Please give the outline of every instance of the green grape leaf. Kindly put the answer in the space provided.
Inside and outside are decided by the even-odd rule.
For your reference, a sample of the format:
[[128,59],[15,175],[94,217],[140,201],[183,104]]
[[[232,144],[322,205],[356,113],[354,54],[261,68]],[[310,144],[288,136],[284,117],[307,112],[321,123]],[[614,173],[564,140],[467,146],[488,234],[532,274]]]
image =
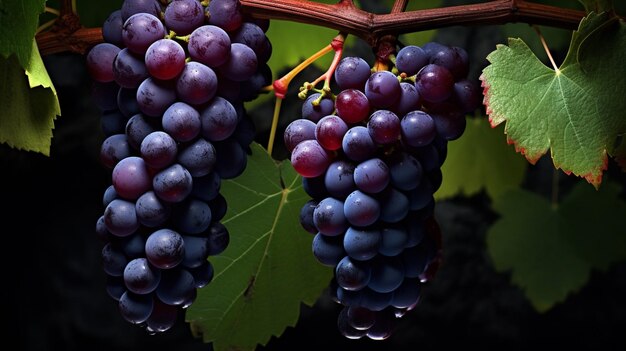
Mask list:
[[626,89],[626,65],[626,25],[611,14],[591,14],[581,21],[579,29],[573,33],[568,54],[562,65],[556,71],[547,67],[537,58],[523,41],[518,39],[509,39],[509,46],[501,45],[487,57],[491,64],[484,69],[482,77],[486,106],[490,121],[493,126],[506,122],[505,131],[508,141],[533,164],[550,149],[555,167],[584,178],[596,187],[600,185],[603,173],[607,166],[607,154],[611,152],[617,136],[626,132],[626,120],[624,116],[626,101],[621,95]]
[[546,199],[536,194],[519,189],[505,193],[494,201],[493,207],[502,217],[492,225],[487,234],[487,243],[489,252],[498,271],[512,271],[512,282],[521,287],[532,304],[538,311],[543,312],[566,299],[567,295],[581,288],[587,282],[591,269],[605,269],[613,262],[626,259],[626,229],[623,222],[626,217],[626,205],[619,197],[621,187],[613,183],[606,184],[597,192],[580,181],[558,206],[554,206]]
[[446,160],[442,166],[443,180],[442,186],[435,194],[435,199],[442,199],[461,194],[467,196],[473,195],[485,189],[491,198],[495,198],[505,191],[518,187],[524,179],[527,163],[523,158],[516,154],[514,149],[503,141],[502,128],[492,129],[486,119],[476,118],[468,118],[466,130],[461,138],[448,143],[448,151]]
[[56,92],[41,58],[34,39],[30,38],[31,53],[23,66],[14,55],[6,59],[0,57],[0,99],[4,104],[0,112],[0,142],[6,143],[10,146],[15,148],[38,152],[49,156],[53,128],[56,116],[60,115],[60,107]]
[[[531,25],[523,23],[509,23],[504,25],[500,26],[505,37],[519,38],[523,40],[542,62],[547,62],[548,57],[536,32]],[[541,26],[540,29],[542,35],[549,46],[551,51],[556,52],[567,50],[571,37],[571,30],[545,26]]]
[[19,63],[25,68],[29,63],[33,52],[31,43],[35,35],[39,21],[39,14],[43,12],[45,7],[45,0],[6,0],[0,2],[0,33],[4,33],[0,37],[0,56],[6,58],[12,55],[17,56]]
[[241,177],[223,182],[221,192],[229,201],[228,215],[222,221],[228,228],[231,240],[227,249],[220,255],[209,258],[215,269],[215,276],[212,282],[198,292],[198,297],[187,313],[187,319],[191,321],[193,330],[202,335],[206,342],[212,341],[215,351],[234,350],[254,350],[257,344],[266,344],[272,335],[279,336],[287,326],[294,326],[298,318],[301,302],[312,305],[332,278],[332,271],[317,262],[311,252],[312,236],[304,231],[299,224],[300,209],[309,198],[301,186],[301,178],[288,162],[276,163],[259,144],[254,144],[247,168]]

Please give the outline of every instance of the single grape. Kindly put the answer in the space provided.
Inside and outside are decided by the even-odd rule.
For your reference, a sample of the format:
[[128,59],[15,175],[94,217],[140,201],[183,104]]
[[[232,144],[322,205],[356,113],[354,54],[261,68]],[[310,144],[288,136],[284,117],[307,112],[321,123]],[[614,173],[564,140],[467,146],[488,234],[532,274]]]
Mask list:
[[303,206],[300,211],[299,220],[302,227],[308,232],[315,235],[318,231],[314,223],[313,219],[313,215],[314,211],[318,204],[318,201],[314,200],[309,200]]
[[192,276],[194,280],[194,286],[198,289],[202,288],[212,281],[214,274],[214,269],[212,265],[209,261],[204,261],[199,267],[186,269]]
[[389,169],[385,162],[378,158],[373,158],[360,163],[356,167],[354,171],[354,182],[357,188],[368,193],[378,193],[385,189],[389,183],[390,179]]
[[479,86],[472,81],[468,80],[459,80],[454,85],[454,89],[453,96],[456,102],[463,112],[467,113],[471,113],[475,111],[481,105],[482,93]]
[[138,198],[135,204],[136,215],[140,223],[147,227],[155,228],[162,225],[170,218],[171,210],[171,206],[170,206],[159,199],[153,191],[148,191]]
[[376,313],[367,309],[362,307],[353,306],[348,308],[347,313],[348,323],[354,328],[360,330],[366,330],[370,328],[374,325],[376,318]]
[[368,131],[373,140],[378,144],[389,144],[398,140],[400,136],[400,120],[396,114],[387,110],[378,110],[372,114],[367,124]]
[[153,179],[152,184],[154,191],[159,198],[167,202],[182,202],[191,193],[192,187],[192,177],[188,170],[179,164],[174,164],[156,174]]
[[178,316],[178,309],[174,306],[168,305],[162,302],[158,299],[155,298],[152,312],[149,317],[146,321],[146,330],[153,332],[164,332],[168,330],[174,326]]
[[377,221],[380,215],[380,206],[377,200],[359,190],[356,190],[347,196],[344,205],[344,214],[346,218],[352,225],[360,227],[366,227],[371,225]]
[[305,101],[302,106],[302,117],[311,121],[316,122],[320,120],[321,118],[332,114],[335,108],[335,104],[332,99],[326,97],[321,99],[320,100],[321,93],[314,93],[307,97]]
[[189,105],[181,102],[176,102],[167,108],[162,117],[162,124],[164,131],[171,135],[176,141],[183,142],[191,141],[199,135],[201,130],[201,124],[200,115],[198,111]]
[[407,230],[401,225],[396,225],[392,226],[385,226],[381,231],[382,241],[379,248],[378,252],[385,256],[392,257],[400,255],[404,250],[409,240],[409,234]]
[[400,286],[395,290],[392,302],[392,306],[399,308],[410,308],[418,303],[420,297],[421,289],[421,284],[419,279],[413,278],[406,278]]
[[215,169],[222,179],[232,179],[242,174],[246,168],[247,162],[247,157],[246,153],[237,140],[231,137],[223,141],[213,143],[216,149],[216,154],[218,155]]
[[104,214],[104,222],[107,229],[110,233],[116,236],[123,237],[133,234],[139,227],[139,223],[136,215],[135,206],[132,202],[120,199],[117,199],[112,201],[105,209]]
[[148,72],[154,77],[161,80],[167,80],[175,78],[181,73],[185,66],[185,60],[186,56],[183,47],[172,39],[159,39],[150,45],[147,50],[145,56],[145,62]]
[[401,122],[401,130],[403,141],[407,143],[408,145],[416,147],[427,145],[433,141],[436,135],[436,129],[435,124],[431,116],[422,111],[413,111],[404,116]]
[[399,51],[396,56],[396,66],[399,72],[406,73],[407,76],[412,76],[416,74],[420,69],[429,63],[429,58],[426,52],[421,48],[417,46],[410,45],[406,46]]
[[362,91],[354,89],[347,89],[349,90],[344,90],[337,95],[335,103],[337,110],[337,115],[343,119],[347,123],[357,123],[366,119],[369,115],[370,107],[370,103],[366,95]]
[[218,87],[218,82],[217,77],[213,70],[204,64],[197,62],[188,62],[181,73],[176,82],[176,92],[179,99],[189,104],[196,105],[204,104],[212,99],[216,94]]
[[420,96],[424,100],[430,102],[442,102],[451,96],[454,86],[454,78],[450,72],[444,67],[432,64],[429,64],[421,69],[417,75],[415,85]]
[[365,229],[361,229],[353,227],[349,227],[344,236],[343,245],[346,252],[353,259],[361,261],[366,261],[376,256],[382,240],[380,231],[372,228]]
[[156,291],[156,296],[163,302],[169,305],[183,305],[195,291],[195,282],[192,274],[184,269],[171,269],[163,272],[161,282]]
[[343,236],[329,236],[319,233],[314,236],[312,243],[312,251],[315,258],[322,264],[328,266],[335,267],[339,261],[345,257],[346,255],[343,245]]
[[208,247],[209,245],[208,238],[204,237],[188,236],[182,236],[185,244],[185,250],[183,260],[181,264],[188,268],[196,268],[201,266],[207,259],[209,255],[208,252]]
[[340,235],[349,227],[345,217],[343,209],[344,204],[342,201],[329,197],[320,201],[313,213],[313,223],[320,233],[330,236]]
[[[384,312],[377,315],[377,319],[375,324],[371,328],[367,330],[367,338],[374,340],[384,340],[390,337],[393,333],[395,326],[395,319],[392,313],[384,311]],[[387,305],[391,304],[390,300]]]
[[398,116],[403,116],[412,111],[418,110],[420,106],[421,102],[419,94],[414,84],[404,82],[400,83],[401,89],[401,94],[398,100],[395,105],[389,108]]
[[416,188],[420,183],[423,172],[422,167],[418,160],[406,152],[402,152],[397,155],[389,162],[390,176],[391,184],[398,189],[406,191]]
[[444,139],[449,141],[458,139],[462,135],[465,130],[466,126],[466,119],[464,115],[460,113],[453,112],[449,113],[431,114],[438,135]]
[[178,158],[178,163],[185,167],[193,177],[201,177],[207,175],[213,171],[217,160],[217,155],[214,146],[209,142],[202,138],[198,138],[197,140],[180,151]]
[[346,256],[338,263],[335,269],[335,278],[339,286],[347,290],[357,291],[367,286],[370,280],[371,272],[371,268],[368,262],[363,262],[352,259],[348,256]]
[[113,63],[120,50],[117,46],[107,43],[100,43],[92,48],[87,55],[86,62],[87,69],[92,79],[98,82],[105,83],[115,81],[115,74],[113,68]]
[[236,129],[238,122],[237,112],[231,103],[227,100],[220,97],[215,97],[207,107],[203,109],[200,116],[201,120],[201,132],[203,137],[210,141],[221,141],[230,137]]
[[462,53],[458,50],[459,48],[444,47],[439,50],[435,51],[430,58],[430,63],[446,68],[453,76],[455,81],[465,78],[467,75],[469,68],[467,64],[467,60],[462,57]]
[[355,328],[350,325],[349,320],[347,316],[347,312],[348,308],[343,308],[338,317],[337,326],[339,333],[345,337],[349,339],[356,340],[366,336],[366,330],[360,330]]
[[325,117],[324,117],[318,121],[315,131],[315,137],[319,144],[325,149],[329,151],[333,151],[341,148],[342,140],[348,129],[347,124],[342,119],[335,115],[330,115]]
[[123,159],[131,156],[131,149],[125,134],[117,134],[109,137],[103,141],[100,152],[100,160],[103,165],[108,168],[113,169],[118,162]]
[[172,219],[175,226],[180,232],[187,234],[200,234],[209,228],[212,218],[211,210],[208,204],[202,200],[191,199],[182,203],[174,208],[172,215]]
[[356,89],[363,90],[366,82],[370,75],[370,67],[364,59],[357,57],[344,57],[339,63],[335,71],[334,77],[339,89],[343,90],[350,89]]
[[388,71],[379,71],[373,73],[367,81],[365,88],[365,93],[371,105],[378,108],[387,108],[394,105],[398,99],[401,93],[400,83],[395,75]]
[[392,292],[402,284],[405,274],[404,267],[400,258],[396,257],[392,257],[378,256],[372,263],[372,267],[371,278],[369,282],[368,287],[374,291],[380,293],[388,293]]
[[381,193],[379,197],[379,201],[381,209],[380,220],[389,223],[396,223],[405,218],[409,211],[409,200],[405,194],[397,190],[392,187]]
[[[141,12],[130,16],[124,23],[122,31],[122,38],[125,46],[131,51],[137,54],[141,55],[145,54],[149,46],[156,41],[165,37],[166,33],[165,28],[159,19],[155,15]],[[122,8],[122,14],[124,11]]]
[[103,195],[103,206],[106,207],[112,201],[120,197],[118,195],[115,190],[113,185],[109,185],[111,186],[108,186]]
[[213,217],[214,222],[209,229],[208,236],[209,245],[208,248],[208,254],[212,256],[218,255],[222,253],[228,246],[230,241],[230,236],[228,231],[226,227],[214,218]]
[[303,188],[307,194],[311,197],[315,199],[320,200],[329,196],[330,196],[325,186],[325,176],[323,173],[322,175],[315,177],[306,178],[302,178],[302,182]]
[[116,191],[120,197],[131,200],[135,200],[144,193],[150,189],[151,185],[151,177],[148,171],[145,163],[141,157],[131,156],[120,161],[113,170],[112,175],[112,182]]
[[215,198],[219,193],[221,186],[221,178],[218,173],[214,171],[209,174],[205,176],[199,177],[195,177],[193,180],[192,196],[207,202]]
[[121,10],[117,10],[112,12],[102,25],[102,34],[105,42],[110,43],[119,47],[123,46],[122,33],[122,27],[124,22],[122,18]]
[[356,190],[356,187],[353,176],[355,168],[354,164],[346,160],[338,160],[330,164],[324,177],[324,181],[325,187],[330,195],[338,199],[345,199],[352,191]]
[[161,11],[161,7],[158,2],[158,0],[125,0],[122,5],[121,10],[121,15],[123,22],[133,15],[140,13],[146,13],[150,14],[154,16],[158,16]]
[[164,269],[170,269],[176,267],[182,260],[184,256],[185,247],[183,239],[181,235],[174,231],[169,229],[159,229],[151,234],[146,241],[145,251],[148,261],[157,268]]
[[117,277],[121,277],[126,266],[128,262],[127,258],[125,256],[119,247],[112,243],[107,243],[103,248],[101,253],[103,269],[109,276]]
[[124,48],[118,53],[113,62],[113,72],[116,83],[125,88],[137,88],[143,81],[149,77],[148,71],[142,57],[138,57],[126,48]]
[[161,271],[151,266],[146,258],[136,258],[128,263],[124,270],[123,279],[124,277],[124,282],[128,290],[136,294],[140,294],[144,295],[150,293],[156,289],[161,279]]
[[222,28],[212,25],[206,25],[196,29],[191,33],[188,44],[188,49],[190,57],[194,60],[213,68],[220,66],[229,59],[231,50],[231,41],[229,36]]
[[141,143],[140,150],[141,157],[142,157],[147,165],[155,169],[161,169],[170,165],[175,161],[178,149],[176,142],[169,134],[161,131],[155,131],[146,136]]
[[240,82],[244,81],[252,77],[257,70],[258,64],[257,56],[252,49],[245,45],[240,43],[231,43],[230,57],[228,59],[219,69],[223,74],[227,76],[232,80]]
[[363,126],[356,126],[349,129],[344,136],[342,142],[342,149],[348,158],[354,161],[362,161],[373,157],[376,151],[376,145],[372,139],[367,128]]
[[237,30],[241,26],[243,19],[243,14],[239,0],[211,0],[206,10],[209,19],[209,23],[213,25],[218,26],[229,32]]
[[316,124],[310,120],[306,119],[296,119],[289,124],[286,128],[283,134],[284,138],[284,142],[285,146],[289,152],[293,151],[296,145],[305,140],[314,140],[315,136]]
[[139,324],[145,322],[151,314],[153,310],[153,299],[151,295],[143,295],[135,294],[129,291],[125,291],[119,300],[119,307],[120,313],[124,319],[133,324]]
[[138,106],[143,113],[149,116],[156,117],[161,117],[164,113],[176,100],[176,94],[173,87],[168,82],[158,81],[152,78],[148,78],[139,85],[137,91],[137,95],[136,97]]
[[291,162],[295,170],[304,177],[316,177],[324,174],[331,161],[331,157],[325,149],[315,140],[305,140],[298,144],[293,150],[291,156]]
[[116,99],[117,106],[119,110],[125,117],[129,118],[141,112],[141,111],[137,102],[137,89],[118,88]]
[[199,1],[195,0],[176,0],[169,3],[165,10],[163,18],[168,29],[174,31],[177,35],[182,36],[190,34],[195,29],[204,23],[204,9]]
[[262,29],[257,25],[253,23],[249,22],[243,22],[239,28],[234,32],[230,35],[232,43],[240,43],[245,45],[252,49],[258,57],[260,52],[264,49],[264,44],[267,39]]

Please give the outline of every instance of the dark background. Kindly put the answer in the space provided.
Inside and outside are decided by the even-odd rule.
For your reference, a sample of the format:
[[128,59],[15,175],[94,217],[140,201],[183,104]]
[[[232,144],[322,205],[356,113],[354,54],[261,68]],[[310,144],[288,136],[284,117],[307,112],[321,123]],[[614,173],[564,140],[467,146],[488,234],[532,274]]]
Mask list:
[[[116,304],[105,292],[105,275],[100,266],[101,243],[94,235],[95,222],[103,210],[101,201],[103,192],[110,183],[110,172],[98,162],[99,146],[103,139],[99,123],[99,112],[90,98],[90,82],[80,55],[63,54],[45,57],[45,62],[58,91],[63,115],[56,121],[50,157],[0,146],[0,181],[2,258],[2,295],[5,342],[16,342],[19,350],[210,350],[211,346],[193,338],[182,317],[174,329],[162,335],[150,336],[142,330],[124,321],[118,312]],[[563,349],[626,350],[626,263],[616,264],[606,272],[592,272],[589,284],[543,315],[535,312],[519,288],[511,285],[509,274],[495,272],[485,248],[485,232],[498,216],[490,210],[488,197],[480,194],[470,198],[457,198],[437,203],[436,214],[443,231],[444,263],[434,280],[426,285],[422,300],[416,309],[401,319],[395,334],[385,342],[344,340],[336,330],[336,317],[340,308],[324,294],[313,307],[303,306],[298,324],[259,350],[269,351],[311,349],[372,350],[435,350],[474,347],[485,349],[530,350],[548,347]],[[466,48],[474,58],[471,75],[475,79],[484,65],[486,54],[504,39],[499,29],[490,27],[441,29],[434,40]],[[548,157],[530,168],[523,187],[549,196],[552,176],[552,166]],[[298,113],[299,101],[295,98],[285,100],[281,129]],[[257,121],[270,121],[272,105],[268,104],[252,112]],[[625,185],[624,177],[611,162],[609,176]],[[561,188],[564,193],[576,180],[561,175]],[[365,56],[371,62],[369,49],[359,46],[354,52]],[[267,133],[261,123],[258,140],[265,143]],[[312,69],[304,74],[314,77],[321,72]]]

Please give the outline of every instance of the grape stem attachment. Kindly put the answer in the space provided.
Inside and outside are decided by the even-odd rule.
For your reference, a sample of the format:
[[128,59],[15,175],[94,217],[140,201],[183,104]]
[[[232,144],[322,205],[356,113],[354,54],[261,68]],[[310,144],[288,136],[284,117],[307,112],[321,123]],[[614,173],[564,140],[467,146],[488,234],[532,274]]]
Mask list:
[[[271,156],[276,135],[282,101],[285,97],[290,83],[298,74],[314,62],[326,54],[335,51],[335,57],[329,69],[331,78],[336,66],[335,60],[338,61],[341,57],[343,49],[343,44],[345,40],[345,36],[343,33],[339,33],[329,44],[298,65],[284,76],[274,81],[273,86],[274,93],[276,97],[276,101],[274,111],[267,148],[268,154]],[[325,83],[325,87],[331,83],[329,78]],[[315,81],[317,81],[324,78],[328,73],[328,70],[327,73]],[[270,90],[267,87],[263,89]],[[329,85],[327,90],[330,90]]]
[[560,74],[560,71],[554,60],[552,55],[546,42],[538,26],[534,25],[533,24],[533,28],[536,32],[547,55],[557,75]]

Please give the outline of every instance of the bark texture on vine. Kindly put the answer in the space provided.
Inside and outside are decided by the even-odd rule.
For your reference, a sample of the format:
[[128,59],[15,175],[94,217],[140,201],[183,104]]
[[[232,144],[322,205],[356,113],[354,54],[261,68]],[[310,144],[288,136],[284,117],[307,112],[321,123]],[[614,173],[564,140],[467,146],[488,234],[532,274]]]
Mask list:
[[[562,28],[575,29],[585,12],[529,2],[524,0],[496,0],[484,3],[428,9],[404,12],[407,0],[397,0],[390,14],[374,14],[358,9],[351,0],[341,0],[335,4],[324,4],[311,1],[293,0],[240,0],[246,12],[258,17],[273,19],[280,19],[332,28],[344,33],[354,35],[367,41],[372,46],[376,45],[379,38],[389,34],[398,34],[459,25],[469,26],[501,24],[515,22],[544,25]],[[50,31],[38,34],[36,38],[42,55],[68,51],[83,54],[92,46],[103,41],[100,28],[81,28],[71,32],[58,29],[66,27],[61,24]],[[64,21],[62,16],[60,22]]]

